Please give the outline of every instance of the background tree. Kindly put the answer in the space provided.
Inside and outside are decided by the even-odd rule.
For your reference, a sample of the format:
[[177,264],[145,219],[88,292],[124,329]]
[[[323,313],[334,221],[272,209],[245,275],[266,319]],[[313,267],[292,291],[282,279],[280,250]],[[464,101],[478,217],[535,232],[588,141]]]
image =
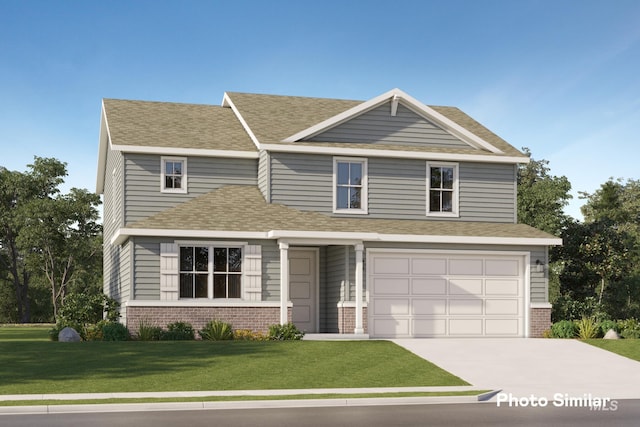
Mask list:
[[[43,306],[41,289],[46,285],[51,296],[49,300],[55,316],[69,287],[76,281],[86,284],[100,281],[100,274],[92,280],[87,274],[101,270],[101,227],[97,222],[99,197],[84,190],[73,189],[67,194],[61,194],[59,188],[67,173],[65,164],[55,159],[36,157],[25,173],[0,168],[0,284],[4,276],[11,284],[15,294],[15,317],[18,322],[29,322],[31,318],[31,306],[34,301],[38,302],[39,314]],[[101,287],[94,285],[87,287],[95,291]]]
[[530,157],[530,162],[519,166],[517,177],[518,190],[517,195],[517,209],[518,221],[532,226],[557,236],[561,233],[569,218],[563,211],[572,197],[570,193],[571,185],[568,179],[564,176],[560,177],[551,175],[547,160],[536,160],[532,158],[530,150],[524,146],[523,152]]

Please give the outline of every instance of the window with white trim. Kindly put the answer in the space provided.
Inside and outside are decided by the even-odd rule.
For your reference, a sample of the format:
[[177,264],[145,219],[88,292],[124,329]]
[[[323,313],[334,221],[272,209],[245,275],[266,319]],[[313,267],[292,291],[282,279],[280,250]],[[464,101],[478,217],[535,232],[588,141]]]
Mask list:
[[181,246],[179,253],[179,279],[180,283],[179,292],[179,298],[193,298],[236,299],[241,298],[242,267],[242,247],[194,246]]
[[162,173],[161,176],[161,192],[183,193],[187,192],[187,158],[167,157],[162,157],[161,162]]
[[427,216],[458,216],[459,195],[458,186],[458,165],[450,163],[427,163]]
[[367,214],[367,159],[357,158],[334,158],[334,213],[346,213]]

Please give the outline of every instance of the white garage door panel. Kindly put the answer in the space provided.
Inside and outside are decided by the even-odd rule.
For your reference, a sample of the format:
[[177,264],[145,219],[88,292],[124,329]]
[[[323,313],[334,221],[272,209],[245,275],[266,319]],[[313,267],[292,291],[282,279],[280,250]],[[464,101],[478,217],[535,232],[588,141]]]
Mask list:
[[386,299],[379,299],[374,301],[374,315],[410,315],[410,299],[392,299],[388,298]]
[[449,302],[449,314],[456,315],[464,314],[481,315],[483,314],[483,301],[478,299],[473,300],[467,299],[450,299]]
[[499,296],[519,296],[520,285],[518,280],[499,280],[485,279],[485,291],[486,295]]
[[482,279],[456,279],[450,279],[449,289],[450,295],[476,295],[482,293],[482,287],[483,283]]
[[420,337],[427,337],[444,336],[446,333],[446,319],[414,319],[412,324],[413,328],[413,336]]
[[411,281],[412,286],[411,290],[414,295],[425,295],[429,294],[434,295],[445,295],[447,287],[447,280],[442,278],[430,278],[426,279],[420,278],[415,278]]
[[486,270],[485,274],[489,276],[519,276],[519,263],[517,260],[503,259],[497,259],[495,260],[486,260]]
[[514,315],[516,316],[520,314],[519,309],[519,302],[517,299],[507,300],[500,299],[502,300],[487,299],[485,302],[486,315]]
[[482,336],[483,332],[483,319],[449,319],[449,330],[450,335],[478,336]]
[[427,275],[442,274],[446,274],[447,259],[443,258],[434,259],[430,258],[412,258],[411,262],[412,268],[411,274],[418,275],[422,274]]
[[414,298],[412,301],[412,308],[411,315],[442,315],[446,314],[447,304],[447,299],[424,299]]
[[372,288],[375,293],[381,295],[409,295],[409,278],[395,278],[377,277],[373,279],[373,284]]
[[410,273],[409,266],[409,260],[405,258],[391,257],[378,257],[374,266],[374,274],[395,274],[406,275]]
[[369,314],[370,336],[375,337],[519,337],[524,336],[524,257],[517,255],[494,254],[489,252],[460,254],[451,252],[439,253],[428,251],[421,252],[387,251],[373,251],[367,260],[368,275],[367,280],[371,285],[369,299]]

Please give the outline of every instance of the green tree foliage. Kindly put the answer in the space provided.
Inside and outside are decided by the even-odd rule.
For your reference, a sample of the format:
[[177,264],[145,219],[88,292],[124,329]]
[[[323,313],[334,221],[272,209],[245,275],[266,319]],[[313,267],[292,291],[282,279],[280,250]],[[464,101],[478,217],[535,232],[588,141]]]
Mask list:
[[640,316],[640,232],[640,182],[632,180],[626,182],[610,179],[592,194],[580,193],[586,202],[582,209],[585,222],[573,221],[567,225],[562,234],[564,245],[553,250],[554,255],[562,261],[561,280],[561,302],[556,308],[556,319],[595,315],[600,317],[621,318]]
[[73,189],[67,194],[61,194],[60,187],[67,173],[65,164],[55,159],[36,157],[26,172],[18,172],[0,168],[0,284],[10,284],[13,289],[15,313],[9,313],[2,317],[14,318],[19,322],[31,322],[32,305],[35,300],[40,301],[42,296],[40,290],[45,286],[49,291],[49,300],[55,317],[69,289],[74,286],[83,291],[99,289],[96,283],[101,277],[95,273],[101,270],[101,227],[98,223],[99,196],[85,190]]
[[531,151],[527,148],[523,148],[523,152],[530,157],[530,162],[519,166],[517,178],[518,187],[517,198],[517,212],[519,222],[529,225],[558,236],[569,218],[562,211],[572,197],[570,193],[571,185],[565,176],[558,177],[550,174],[547,160],[536,160],[531,157]]

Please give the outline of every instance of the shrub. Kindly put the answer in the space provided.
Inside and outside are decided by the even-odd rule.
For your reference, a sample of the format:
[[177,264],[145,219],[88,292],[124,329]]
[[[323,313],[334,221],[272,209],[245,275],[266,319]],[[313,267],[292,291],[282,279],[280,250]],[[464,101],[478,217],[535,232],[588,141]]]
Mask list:
[[551,329],[551,336],[554,338],[573,338],[576,336],[577,330],[575,323],[571,321],[567,320],[562,320],[552,324]]
[[300,331],[294,324],[290,322],[284,325],[276,324],[270,326],[269,329],[268,338],[271,340],[301,340],[304,335],[304,332]]
[[577,322],[578,332],[578,337],[581,339],[591,339],[596,337],[599,331],[598,325],[594,319],[588,317],[584,317],[579,321]]
[[621,336],[626,339],[635,339],[640,338],[640,323],[634,318],[627,319],[618,321],[618,325]]
[[110,322],[117,322],[119,318],[119,303],[113,299],[103,294],[95,294],[75,293],[69,295],[65,298],[63,306],[59,310],[56,326],[61,330],[65,327],[71,327],[77,331],[84,340],[88,339],[87,333],[92,326],[100,322],[106,314],[106,320]]
[[149,324],[143,319],[140,323],[137,336],[137,339],[143,341],[159,341],[162,337],[163,331],[161,327]]
[[261,332],[255,332],[251,330],[247,329],[239,329],[234,331],[234,340],[251,341],[263,341],[267,340],[267,336]]
[[190,323],[186,322],[182,322],[178,321],[167,325],[167,330],[162,333],[161,340],[195,340],[195,331]]
[[87,326],[85,334],[86,334],[85,339],[88,341],[103,341],[103,335],[102,328],[106,321],[101,321],[96,324]]
[[51,328],[48,332],[50,341],[58,341],[58,336],[60,332],[60,331],[65,327],[59,324],[56,324],[55,326]]
[[104,322],[101,329],[102,333],[102,341],[125,341],[129,339],[130,335],[128,330],[124,324],[117,322]]
[[223,340],[232,340],[234,337],[234,333],[232,327],[232,325],[228,323],[221,320],[211,320],[202,330],[198,331],[200,336],[204,340],[216,341]]
[[551,329],[545,329],[542,334],[542,338],[553,338]]
[[618,333],[619,333],[618,323],[612,320],[602,320],[602,321],[598,323],[598,337],[602,337],[611,329],[612,329]]

